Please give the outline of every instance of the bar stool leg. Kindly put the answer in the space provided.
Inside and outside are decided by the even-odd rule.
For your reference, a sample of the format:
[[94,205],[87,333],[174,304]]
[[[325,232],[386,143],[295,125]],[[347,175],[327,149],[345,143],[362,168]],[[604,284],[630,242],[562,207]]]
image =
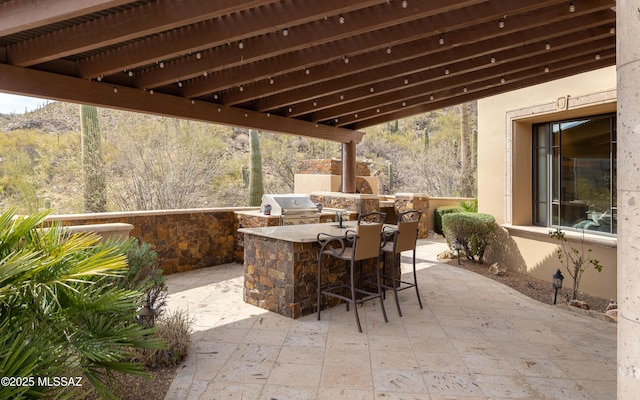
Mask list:
[[386,322],[388,322],[388,320],[384,304],[383,298],[383,294],[381,282],[380,265],[380,257],[378,257],[376,265],[377,290],[378,296],[380,300],[380,303],[383,314],[384,320]]
[[321,270],[322,269],[321,265],[322,257],[322,253],[318,254],[318,263],[317,284],[317,321],[321,320],[321,279],[322,275]]
[[396,253],[390,253],[392,256],[392,269],[391,273],[392,281],[392,286],[395,300],[399,316],[402,317],[402,314],[401,309],[399,303],[398,291],[398,287],[399,283],[397,278],[396,273],[397,266],[396,261],[400,256],[400,254]]
[[417,279],[416,266],[416,262],[415,264],[416,258],[416,251],[414,247],[413,254],[413,270],[414,284],[420,308],[421,309],[423,309],[423,305],[421,299],[420,293],[419,292]]
[[[358,314],[357,299],[355,285],[355,278],[354,273],[355,269],[355,265],[354,261],[351,261],[350,276],[350,281],[351,297],[353,305],[354,312],[358,330],[361,334],[362,330]],[[349,304],[347,301],[347,311]]]

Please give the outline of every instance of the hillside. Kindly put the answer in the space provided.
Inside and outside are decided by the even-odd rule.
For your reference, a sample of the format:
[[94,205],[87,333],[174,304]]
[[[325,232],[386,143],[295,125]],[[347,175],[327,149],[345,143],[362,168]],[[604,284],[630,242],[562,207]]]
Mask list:
[[[242,166],[248,166],[249,151],[247,130],[101,108],[98,112],[109,211],[147,209],[246,205],[247,189],[242,177]],[[17,206],[22,212],[30,212],[51,205],[57,213],[84,212],[84,176],[81,157],[82,149],[79,105],[52,101],[37,110],[23,114],[0,115],[0,207]],[[374,127],[365,131],[365,139],[358,146],[358,160],[369,162],[372,174],[379,176],[384,191],[406,191],[425,192],[433,196],[458,195],[460,190],[460,106],[442,110]],[[260,133],[266,193],[292,192],[293,179],[299,160],[317,158],[340,158],[340,144],[286,135]],[[468,103],[468,108],[475,128],[475,103]],[[389,164],[393,167],[393,183],[389,179]]]

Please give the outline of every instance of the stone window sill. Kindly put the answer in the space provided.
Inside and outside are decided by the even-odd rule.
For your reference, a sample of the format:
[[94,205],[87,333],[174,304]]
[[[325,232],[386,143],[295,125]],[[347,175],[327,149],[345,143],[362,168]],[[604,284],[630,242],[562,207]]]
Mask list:
[[[510,235],[525,236],[540,240],[544,238],[550,241],[549,232],[554,230],[554,228],[547,227],[533,226],[502,224],[501,226],[507,230]],[[607,236],[590,233],[586,230],[584,233],[584,241],[587,245],[611,248],[617,248],[617,238],[614,236]],[[578,241],[582,239],[583,235],[582,231],[563,230],[567,239],[574,241]]]

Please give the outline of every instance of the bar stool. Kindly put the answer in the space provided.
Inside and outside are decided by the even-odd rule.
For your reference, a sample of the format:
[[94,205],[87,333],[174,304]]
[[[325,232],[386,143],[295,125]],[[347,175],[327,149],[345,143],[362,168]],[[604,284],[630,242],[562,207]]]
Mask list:
[[[416,272],[416,245],[418,234],[418,224],[423,212],[416,210],[409,210],[398,215],[397,229],[391,229],[385,228],[383,235],[385,240],[381,249],[383,254],[390,254],[392,261],[390,277],[386,272],[386,257],[384,257],[383,270],[382,276],[383,282],[382,287],[393,291],[399,316],[403,316],[401,310],[398,297],[398,292],[415,286],[416,293],[421,310],[423,307],[418,287]],[[401,253],[409,250],[413,250],[413,282],[403,281],[401,276],[397,276],[397,260],[401,258]]]
[[[347,230],[344,236],[335,236],[322,233],[318,234],[317,239],[321,246],[318,256],[317,295],[317,319],[320,320],[321,314],[321,296],[323,295],[340,299],[346,302],[347,311],[349,311],[349,305],[353,304],[354,313],[359,332],[362,332],[357,305],[372,299],[379,298],[385,322],[388,322],[383,300],[383,295],[380,278],[380,251],[382,240],[382,228],[385,217],[384,213],[375,212],[360,216],[355,231]],[[323,256],[328,256],[347,262],[347,281],[331,284],[322,285],[322,262]],[[355,286],[355,271],[356,263],[368,259],[376,259],[376,278],[377,292]]]

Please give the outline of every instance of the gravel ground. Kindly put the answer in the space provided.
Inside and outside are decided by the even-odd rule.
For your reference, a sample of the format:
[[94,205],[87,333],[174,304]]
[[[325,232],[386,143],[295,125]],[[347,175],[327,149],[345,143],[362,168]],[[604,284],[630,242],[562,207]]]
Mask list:
[[[114,382],[117,382],[118,388],[116,391],[117,398],[121,400],[163,400],[171,384],[173,378],[178,367],[168,367],[166,368],[157,368],[149,371],[152,375],[152,379],[132,375],[116,373]],[[101,398],[90,388],[91,392],[86,399],[93,400],[97,400]],[[87,382],[84,386],[91,387]]]
[[[489,268],[490,264],[479,264],[471,262],[467,260],[461,260],[461,267],[490,278],[502,283],[512,288],[529,297],[546,304],[553,304],[553,293],[550,280],[541,280],[526,275],[510,272],[503,276],[498,276],[489,272]],[[593,312],[588,314],[597,317],[601,317],[597,314],[605,312],[610,300],[578,292],[577,299],[587,303]],[[563,287],[558,293],[557,302],[557,306],[565,306],[570,296],[571,292],[570,288]],[[448,264],[457,267],[457,260],[441,260]],[[565,278],[565,286],[571,284],[570,277],[568,282]],[[579,310],[574,307],[571,307],[572,310]]]

